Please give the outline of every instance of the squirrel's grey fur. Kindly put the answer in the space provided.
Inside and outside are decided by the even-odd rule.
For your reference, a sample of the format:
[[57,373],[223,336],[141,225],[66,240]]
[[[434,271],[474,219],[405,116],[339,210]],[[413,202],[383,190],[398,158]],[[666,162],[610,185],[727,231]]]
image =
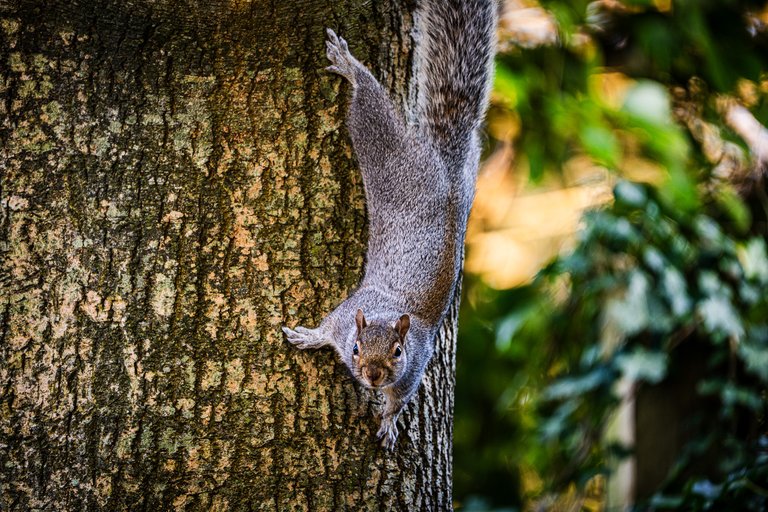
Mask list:
[[332,63],[327,69],[346,78],[353,87],[347,119],[348,128],[364,180],[369,226],[366,272],[359,288],[323,320],[318,328],[283,328],[290,342],[302,349],[332,345],[355,377],[364,385],[382,390],[385,397],[379,436],[387,448],[392,448],[397,437],[396,421],[404,406],[418,388],[426,366],[432,355],[438,330],[450,304],[460,276],[466,225],[473,198],[480,150],[477,134],[487,108],[494,54],[497,8],[495,0],[421,0],[417,13],[417,27],[421,40],[417,47],[417,97],[414,125],[406,123],[379,82],[349,51],[346,42],[328,29],[327,56]]

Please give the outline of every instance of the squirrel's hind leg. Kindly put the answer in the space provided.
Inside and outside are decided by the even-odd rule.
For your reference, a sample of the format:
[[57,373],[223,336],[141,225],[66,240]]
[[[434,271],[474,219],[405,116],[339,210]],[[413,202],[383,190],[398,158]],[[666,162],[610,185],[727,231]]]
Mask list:
[[355,74],[357,68],[365,68],[349,51],[347,43],[343,38],[338,37],[334,31],[330,28],[326,30],[328,38],[326,42],[326,56],[333,64],[327,67],[326,70],[340,75],[346,78],[355,86],[356,80]]
[[[407,126],[398,114],[388,94],[372,74],[350,53],[346,42],[328,29],[327,56],[333,65],[325,69],[345,77],[352,84],[353,92],[347,116],[347,125],[360,166],[366,190],[369,211],[376,211],[381,203],[400,204],[401,189],[412,188],[414,180],[421,181],[420,177],[411,176],[412,163],[415,159],[414,154],[418,153],[409,139]],[[395,195],[387,198],[387,194]]]

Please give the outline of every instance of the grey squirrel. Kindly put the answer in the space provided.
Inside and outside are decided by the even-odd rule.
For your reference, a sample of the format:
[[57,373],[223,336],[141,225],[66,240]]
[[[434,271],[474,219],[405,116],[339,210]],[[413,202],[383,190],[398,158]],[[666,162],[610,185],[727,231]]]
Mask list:
[[400,412],[417,390],[433,351],[439,328],[450,305],[460,277],[467,220],[473,199],[480,152],[478,132],[486,111],[490,89],[495,42],[497,8],[495,0],[421,0],[417,13],[417,26],[423,39],[416,49],[418,87],[414,125],[408,126],[379,82],[349,51],[346,41],[327,29],[327,57],[333,64],[326,69],[347,79],[353,88],[346,122],[363,177],[369,224],[369,233],[365,273],[359,288],[324,319],[316,329],[282,327],[289,342],[304,350],[331,345],[356,379],[365,386],[383,391],[385,399],[378,436],[385,447],[392,450],[398,434],[396,422]]

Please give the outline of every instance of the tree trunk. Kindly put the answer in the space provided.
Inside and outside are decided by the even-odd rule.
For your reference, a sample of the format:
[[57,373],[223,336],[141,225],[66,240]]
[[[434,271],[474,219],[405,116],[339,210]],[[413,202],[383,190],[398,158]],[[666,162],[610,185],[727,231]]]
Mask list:
[[349,91],[339,78],[323,72],[325,26],[336,28],[405,106],[408,101],[412,46],[412,17],[404,0],[179,2],[168,0],[0,1],[0,464],[0,510],[445,510],[451,507],[451,456],[456,308],[452,309],[421,390],[404,414],[396,451],[391,455],[377,446],[376,396],[357,385],[330,350],[303,353],[284,341],[280,325],[315,324],[350,292],[361,276],[366,241],[364,193],[343,120]]

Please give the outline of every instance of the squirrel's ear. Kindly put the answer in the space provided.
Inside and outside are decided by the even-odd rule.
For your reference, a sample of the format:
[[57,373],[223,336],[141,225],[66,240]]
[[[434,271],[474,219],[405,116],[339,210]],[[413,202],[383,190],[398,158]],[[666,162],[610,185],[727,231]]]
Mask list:
[[366,327],[367,325],[362,309],[358,309],[355,318],[357,327],[358,335],[358,337],[361,333],[362,329]]
[[394,326],[395,331],[397,332],[401,340],[404,341],[407,332],[410,326],[410,318],[408,314],[403,314],[396,322]]

